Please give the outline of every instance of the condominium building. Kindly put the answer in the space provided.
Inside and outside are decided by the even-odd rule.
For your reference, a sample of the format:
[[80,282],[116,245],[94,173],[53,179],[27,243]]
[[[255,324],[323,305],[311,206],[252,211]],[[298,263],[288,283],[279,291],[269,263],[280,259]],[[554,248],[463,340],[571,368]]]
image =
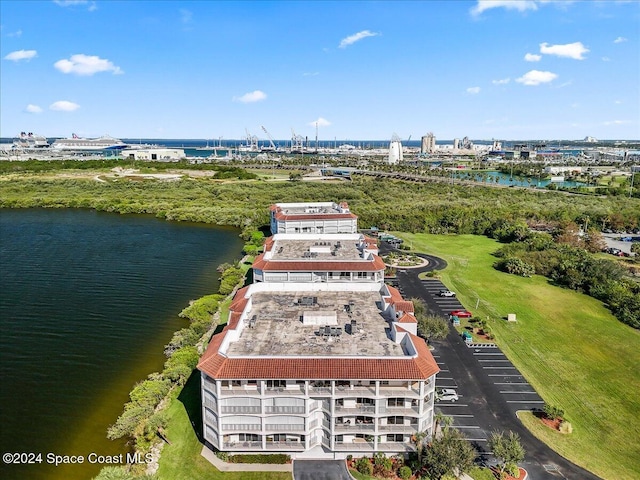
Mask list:
[[213,338],[198,367],[202,373],[204,436],[209,446],[225,451],[281,451],[295,454],[318,447],[318,452],[333,456],[379,451],[401,453],[413,450],[412,436],[419,432],[432,432],[435,377],[438,367],[424,341],[416,335],[416,323],[411,302],[405,301],[395,289],[384,284],[369,283],[329,284],[262,283],[240,289],[231,305],[229,321],[224,330]]
[[[354,233],[331,235],[317,232],[304,234],[277,233],[265,241],[265,251],[254,263],[254,283],[239,290],[232,301],[227,326],[213,338],[200,361],[204,438],[208,447],[230,452],[285,452],[295,457],[299,455],[338,458],[371,452],[404,453],[415,449],[412,437],[419,432],[432,433],[435,379],[439,369],[424,340],[418,337],[413,303],[404,299],[397,289],[383,283],[384,267],[373,239]],[[280,204],[272,213],[272,225],[277,212],[313,208],[313,204]],[[278,230],[290,227],[288,218],[275,218]],[[321,208],[335,208],[336,203],[323,203]]]
[[253,265],[254,282],[374,282],[383,283],[385,264],[378,254],[377,240],[358,234],[276,234],[267,239],[264,246],[264,252],[257,257]]
[[272,234],[281,233],[357,233],[357,216],[350,212],[347,202],[336,203],[332,202],[308,202],[306,203],[280,203],[272,205],[270,210],[271,224],[271,230]]

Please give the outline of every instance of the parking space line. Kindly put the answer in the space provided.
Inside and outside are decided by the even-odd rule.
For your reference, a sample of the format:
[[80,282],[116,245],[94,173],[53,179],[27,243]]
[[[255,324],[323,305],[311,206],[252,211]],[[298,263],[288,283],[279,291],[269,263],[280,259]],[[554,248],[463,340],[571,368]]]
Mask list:
[[519,401],[507,401],[507,403],[540,403],[544,404],[545,402],[541,400],[521,400],[523,401],[517,400]]
[[438,380],[455,380],[451,377],[437,377]]
[[533,391],[501,391],[498,393],[505,394],[537,394],[537,392]]
[[455,407],[468,407],[468,405],[466,404],[460,404],[452,402],[452,403],[439,402],[435,402],[435,406],[436,405],[440,407],[448,407],[446,406]]
[[486,369],[516,369],[516,367],[510,366],[512,367],[506,366],[484,366],[481,368]]
[[488,442],[488,439],[484,438],[480,439],[472,438],[466,438],[466,437],[464,438],[468,441],[483,442]]
[[488,355],[495,355],[504,356],[504,354],[499,352],[495,353],[489,352],[477,352],[472,354],[475,356]]
[[516,376],[518,377],[522,377],[522,375],[520,374],[488,374],[489,377],[512,377]]
[[445,369],[441,369],[440,372],[449,372],[449,370]]
[[494,382],[494,385],[529,385],[529,383],[527,382]]
[[462,428],[467,429],[479,429],[482,427],[478,426],[469,426],[457,425],[453,425],[455,428],[460,429]]
[[461,417],[472,418],[475,416],[471,414],[452,414],[447,416],[454,417]]
[[511,362],[507,359],[503,360],[495,359],[479,359],[478,362]]

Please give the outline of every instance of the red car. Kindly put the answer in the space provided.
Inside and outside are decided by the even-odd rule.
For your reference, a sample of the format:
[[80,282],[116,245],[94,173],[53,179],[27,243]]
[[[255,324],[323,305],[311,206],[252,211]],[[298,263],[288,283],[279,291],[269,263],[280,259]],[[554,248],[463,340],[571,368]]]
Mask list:
[[455,311],[451,311],[449,315],[452,316],[456,316],[460,318],[468,318],[472,317],[472,313],[466,310],[453,310]]

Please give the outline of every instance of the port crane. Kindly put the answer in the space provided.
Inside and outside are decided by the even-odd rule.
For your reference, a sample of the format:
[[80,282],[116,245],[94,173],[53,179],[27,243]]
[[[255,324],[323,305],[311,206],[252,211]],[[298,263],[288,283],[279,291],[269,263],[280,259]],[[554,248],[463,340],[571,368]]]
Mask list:
[[304,146],[305,138],[301,136],[296,134],[293,128],[290,130],[292,131],[291,146],[291,152],[294,153],[303,153],[304,151]]
[[[277,151],[278,149],[279,148],[275,145],[271,136],[267,130],[264,126],[261,126],[262,130],[264,131],[267,136],[269,140],[270,144],[269,150],[272,151]],[[263,151],[267,150],[267,149],[263,147],[262,149]]]

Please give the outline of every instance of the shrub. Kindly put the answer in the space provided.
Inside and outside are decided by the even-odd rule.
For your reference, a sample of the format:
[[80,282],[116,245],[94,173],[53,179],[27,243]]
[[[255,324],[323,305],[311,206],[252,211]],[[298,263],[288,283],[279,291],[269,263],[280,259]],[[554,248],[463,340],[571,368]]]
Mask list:
[[401,479],[406,480],[407,480],[411,477],[412,473],[411,469],[407,466],[402,466],[398,471],[398,475]]
[[510,475],[517,478],[519,475],[519,469],[517,464],[513,463],[508,463],[505,467],[505,472],[506,472]]
[[353,455],[349,454],[350,455],[347,455],[346,459],[348,460],[346,461],[351,461],[353,459]]
[[370,477],[373,473],[373,466],[368,458],[364,457],[361,457],[356,461],[355,466],[356,470],[360,473],[364,475],[369,475]]
[[239,463],[262,464],[287,464],[290,460],[290,456],[285,454],[241,454],[237,455],[230,455],[227,460],[232,463]]
[[229,460],[229,456],[228,452],[217,451],[215,454],[219,459],[226,462]]
[[559,419],[563,418],[564,414],[564,410],[559,407],[549,404],[545,403],[543,410],[546,417],[553,420]]
[[564,434],[571,434],[572,432],[572,427],[571,423],[565,420],[564,420],[560,423],[559,427],[559,431]]

